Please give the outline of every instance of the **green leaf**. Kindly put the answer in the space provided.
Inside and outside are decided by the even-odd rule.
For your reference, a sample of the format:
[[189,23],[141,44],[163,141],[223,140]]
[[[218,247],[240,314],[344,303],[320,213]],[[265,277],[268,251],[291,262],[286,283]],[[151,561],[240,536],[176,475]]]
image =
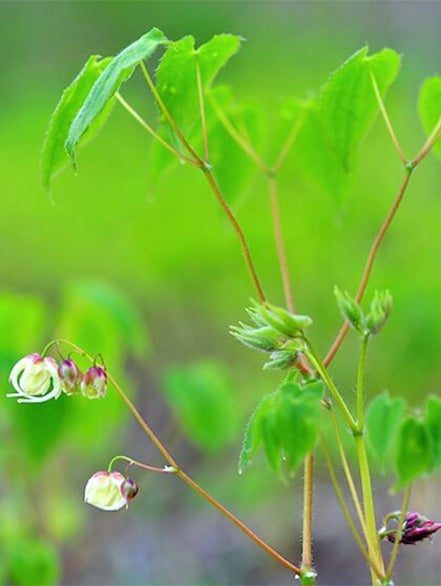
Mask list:
[[239,421],[235,395],[229,381],[226,373],[220,364],[209,361],[194,364],[184,368],[170,368],[166,370],[162,378],[165,397],[176,415],[183,429],[190,439],[199,447],[210,452],[218,451],[232,441],[236,436]]
[[432,463],[432,454],[430,438],[425,426],[423,422],[414,417],[409,417],[403,421],[399,431],[396,466],[398,474],[398,483],[394,488],[398,490],[410,482],[423,475],[430,470]]
[[262,428],[261,423],[265,413],[271,406],[273,399],[273,392],[269,395],[265,396],[257,406],[250,418],[247,425],[244,436],[239,461],[238,468],[239,474],[242,474],[244,470],[251,462],[262,443]]
[[74,80],[65,90],[51,117],[45,136],[41,157],[41,174],[43,186],[48,190],[52,176],[68,163],[68,157],[64,146],[71,124],[84,102],[92,87],[104,68],[108,63],[108,59],[102,60],[98,55],[92,55]]
[[324,128],[320,115],[318,100],[310,100],[305,106],[305,118],[293,148],[295,159],[298,163],[298,169],[310,183],[339,201],[347,191],[350,185],[350,179],[333,149]]
[[[441,117],[441,77],[435,76],[424,81],[420,91],[418,105],[419,113],[425,132],[429,135]],[[434,148],[435,153],[441,158],[441,145],[438,140]]]
[[401,421],[405,404],[404,400],[398,397],[393,399],[389,397],[389,391],[385,391],[374,399],[367,410],[366,419],[366,440],[372,453],[382,467],[388,456],[397,433],[398,427]]
[[159,46],[166,43],[167,39],[160,30],[153,28],[114,57],[94,83],[81,108],[76,115],[71,124],[65,146],[74,167],[76,166],[75,159],[75,149],[82,136],[90,126],[97,118],[125,81],[129,79],[139,62],[150,57]]
[[[194,37],[187,36],[175,42],[171,43],[161,60],[157,70],[157,89],[165,105],[182,132],[186,135],[200,119],[200,114],[196,70],[196,62],[199,63],[202,85],[205,91],[209,88],[218,72],[239,49],[241,40],[238,36],[224,34],[215,36],[209,41],[196,50]],[[164,122],[162,116],[160,121]]]
[[431,443],[432,463],[430,471],[437,468],[441,465],[441,400],[438,396],[432,395],[427,398],[425,413],[424,424]]
[[342,66],[332,73],[322,90],[321,113],[323,123],[334,150],[345,171],[349,172],[352,168],[356,149],[373,120],[378,108],[370,77],[371,70],[376,80],[380,92],[383,96],[397,75],[400,64],[400,57],[396,52],[390,49],[385,49],[368,57],[368,48],[364,47],[351,56]]

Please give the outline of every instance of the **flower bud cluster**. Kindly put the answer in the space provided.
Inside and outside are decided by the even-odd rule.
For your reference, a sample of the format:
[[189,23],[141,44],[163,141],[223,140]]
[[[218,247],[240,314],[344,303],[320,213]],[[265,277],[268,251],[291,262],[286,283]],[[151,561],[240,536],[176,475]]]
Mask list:
[[364,312],[356,300],[350,296],[348,292],[342,292],[335,286],[334,291],[340,311],[345,319],[353,329],[357,330],[362,336],[373,335],[378,334],[386,322],[392,310],[392,298],[388,290],[381,292],[375,291],[373,299],[367,313]]
[[29,403],[43,402],[60,397],[62,393],[68,395],[81,394],[89,399],[105,397],[107,389],[107,375],[104,368],[96,365],[92,366],[83,374],[72,359],[64,359],[58,364],[54,358],[35,353],[24,357],[16,363],[11,372],[9,379],[15,391],[6,396],[18,398],[18,402]]
[[263,365],[265,369],[283,369],[292,367],[298,359],[298,354],[304,349],[303,330],[312,324],[312,320],[307,316],[292,314],[286,310],[276,306],[259,304],[255,303],[253,307],[246,310],[255,325],[251,326],[241,323],[230,328],[231,334],[239,340],[244,345],[253,349],[269,353],[271,359]]
[[134,480],[124,477],[120,472],[98,471],[88,481],[85,488],[84,498],[85,502],[105,511],[115,511],[128,506],[138,493],[138,487]]
[[[418,542],[431,537],[435,533],[441,529],[441,523],[436,522],[428,519],[422,515],[416,512],[408,512],[405,516],[401,532],[400,543],[413,545]],[[380,538],[386,538],[393,543],[395,542],[398,530],[398,528],[388,529],[388,524],[392,521],[399,522],[401,515],[400,510],[387,515],[384,526],[379,532]]]

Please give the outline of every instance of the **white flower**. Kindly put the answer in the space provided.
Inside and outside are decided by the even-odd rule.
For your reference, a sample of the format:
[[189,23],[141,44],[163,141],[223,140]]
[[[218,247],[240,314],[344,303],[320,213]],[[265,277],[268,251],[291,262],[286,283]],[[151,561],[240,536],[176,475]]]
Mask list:
[[58,369],[56,361],[50,357],[44,357],[36,353],[24,357],[16,363],[11,372],[9,379],[16,392],[6,395],[9,397],[18,397],[18,402],[31,403],[42,402],[58,398],[62,392],[60,379],[58,373]]
[[125,478],[121,473],[116,472],[98,471],[88,481],[86,485],[84,498],[85,502],[105,511],[117,511],[124,507],[128,507],[129,503],[138,491],[137,487],[133,480]]

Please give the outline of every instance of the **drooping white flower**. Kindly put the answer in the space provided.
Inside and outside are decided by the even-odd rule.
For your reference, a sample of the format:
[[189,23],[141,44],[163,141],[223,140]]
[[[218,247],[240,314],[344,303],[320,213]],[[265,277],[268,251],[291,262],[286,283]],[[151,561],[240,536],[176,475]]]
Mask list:
[[130,502],[136,495],[138,491],[138,487],[132,479],[124,477],[120,472],[98,471],[88,481],[86,485],[84,498],[85,502],[105,511],[115,511],[119,510],[125,506],[127,508]]
[[90,399],[102,398],[106,395],[107,389],[107,375],[105,369],[99,366],[93,366],[86,371],[81,382],[81,393],[86,397]]
[[56,361],[51,357],[44,357],[36,353],[23,357],[16,363],[11,372],[9,379],[16,392],[6,395],[9,397],[18,397],[18,402],[27,403],[31,403],[44,402],[53,399],[57,399],[62,392],[60,379],[58,373],[58,369]]
[[61,383],[61,387],[63,392],[67,395],[71,395],[76,394],[80,392],[80,386],[83,379],[83,375],[76,364],[73,360],[68,358],[63,360],[58,366],[58,373]]

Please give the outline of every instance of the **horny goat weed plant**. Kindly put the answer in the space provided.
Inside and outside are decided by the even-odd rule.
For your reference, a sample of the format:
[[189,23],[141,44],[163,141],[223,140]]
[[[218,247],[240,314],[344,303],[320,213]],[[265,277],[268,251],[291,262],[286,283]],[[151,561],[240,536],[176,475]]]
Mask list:
[[[153,29],[112,58],[91,56],[58,103],[46,133],[42,161],[42,182],[49,191],[52,176],[70,160],[76,170],[76,150],[84,140],[91,138],[118,102],[154,139],[150,172],[157,177],[174,162],[186,163],[201,171],[209,187],[235,230],[257,298],[247,310],[249,322],[230,327],[232,335],[245,346],[265,354],[264,368],[284,371],[279,387],[260,400],[247,426],[238,469],[242,474],[261,446],[274,473],[287,482],[303,464],[304,484],[303,532],[301,559],[292,563],[269,545],[187,475],[124,392],[99,354],[95,358],[69,340],[54,340],[39,354],[29,354],[14,366],[10,379],[19,402],[43,402],[65,394],[104,401],[108,384],[115,389],[166,462],[162,469],[120,455],[112,459],[106,471],[99,471],[90,478],[85,489],[85,502],[107,511],[127,507],[139,491],[135,481],[112,469],[118,460],[154,472],[176,475],[299,579],[301,584],[314,584],[317,573],[312,552],[312,497],[314,482],[314,451],[322,450],[336,495],[355,541],[370,570],[372,585],[391,585],[399,547],[429,538],[441,528],[441,524],[408,509],[413,481],[441,467],[441,399],[436,395],[427,397],[422,415],[411,414],[402,398],[380,394],[365,408],[364,375],[368,344],[384,328],[393,306],[389,291],[377,291],[368,305],[362,302],[378,250],[408,188],[414,171],[431,151],[441,134],[441,77],[426,79],[419,96],[419,111],[428,139],[412,159],[404,154],[383,99],[398,73],[401,58],[389,48],[370,55],[367,46],[359,50],[330,75],[317,98],[284,100],[280,106],[281,131],[270,151],[276,153],[270,163],[254,145],[257,116],[252,106],[236,101],[230,88],[213,85],[218,72],[240,48],[242,38],[232,35],[217,35],[196,50],[193,36],[170,42],[159,29]],[[379,111],[403,168],[403,178],[390,209],[371,246],[359,287],[354,296],[335,287],[335,294],[344,322],[327,354],[321,357],[312,340],[312,318],[297,313],[289,278],[278,203],[278,176],[293,148],[306,176],[338,198],[346,191],[359,145]],[[223,190],[229,159],[238,156],[256,166],[268,184],[280,270],[287,307],[273,306],[267,299],[241,226],[237,220]],[[368,453],[382,463],[393,461],[397,476],[394,491],[403,491],[402,507],[386,516],[381,527],[376,514]],[[352,405],[352,390],[339,390],[328,369],[350,327],[360,339],[355,405]],[[159,125],[144,120],[119,92],[138,67],[158,107]],[[350,506],[322,429],[323,418],[329,418],[353,510]],[[351,433],[359,469],[356,473],[350,468],[342,435]],[[145,62],[163,49],[154,77],[150,75]],[[392,543],[389,559],[385,560],[381,545],[383,538]],[[83,375],[73,356],[90,366]]]

